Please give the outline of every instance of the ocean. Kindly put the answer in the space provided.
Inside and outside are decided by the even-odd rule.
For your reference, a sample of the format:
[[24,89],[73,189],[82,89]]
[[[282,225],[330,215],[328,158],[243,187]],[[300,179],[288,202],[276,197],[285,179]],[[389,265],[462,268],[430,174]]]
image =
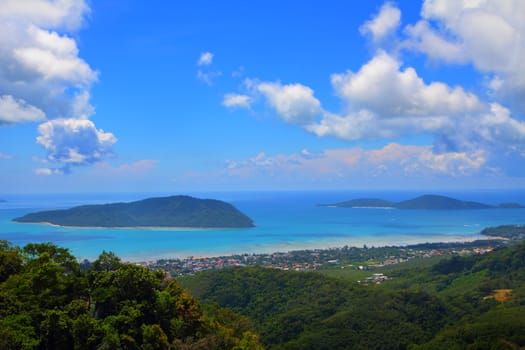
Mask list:
[[[408,199],[427,193],[423,191],[269,191],[265,192],[212,192],[176,193],[192,195],[199,198],[213,198],[230,202],[254,220],[256,227],[243,229],[123,229],[58,227],[47,225],[14,223],[13,218],[35,211],[67,208],[78,205],[125,202],[152,197],[171,195],[175,193],[131,193],[0,195],[6,202],[0,202],[0,239],[22,246],[28,243],[51,242],[69,249],[79,259],[95,259],[103,250],[114,252],[126,261],[151,261],[161,258],[180,258],[192,256],[211,256],[250,253],[260,253],[281,252],[302,249],[325,248],[348,246],[364,246],[406,245],[416,243],[462,241],[483,238],[478,233],[485,227],[507,224],[525,224],[525,209],[452,210],[448,211],[428,210],[406,210],[363,208],[339,208],[319,206],[357,198],[379,198],[396,201]],[[498,204],[504,202],[516,202],[525,205],[525,190],[430,192],[465,200],[477,201],[488,204]]]

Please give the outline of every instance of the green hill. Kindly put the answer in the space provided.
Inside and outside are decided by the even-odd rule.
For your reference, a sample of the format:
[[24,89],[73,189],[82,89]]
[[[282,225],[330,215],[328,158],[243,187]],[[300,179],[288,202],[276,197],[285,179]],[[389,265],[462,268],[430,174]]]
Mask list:
[[346,207],[361,207],[382,208],[387,207],[399,209],[411,209],[434,210],[453,210],[476,209],[505,208],[523,208],[523,206],[517,203],[503,203],[497,206],[493,206],[477,202],[469,201],[464,201],[449,197],[437,195],[423,195],[415,198],[399,202],[395,202],[374,198],[360,198],[328,205],[323,205],[325,206]]
[[525,244],[520,244],[482,255],[444,259],[432,267],[399,267],[388,272],[390,280],[379,285],[362,286],[345,279],[339,279],[318,273],[283,271],[265,268],[235,268],[202,273],[182,279],[181,283],[203,302],[217,303],[252,319],[264,345],[269,349],[475,349],[517,349],[525,346],[525,263]]
[[129,203],[117,203],[98,205],[86,205],[64,210],[57,210],[37,212],[13,219],[17,222],[36,223],[48,223],[65,226],[86,227],[181,227],[220,228],[229,227],[233,228],[244,227],[253,227],[253,221],[230,204],[222,201],[210,199],[199,199],[188,196],[172,196],[170,197],[151,198]]
[[190,295],[174,279],[167,279],[164,273],[133,264],[124,263],[112,253],[103,252],[92,264],[80,266],[75,257],[66,249],[50,244],[29,244],[22,248],[11,246],[8,242],[0,240],[0,350],[124,349],[163,349],[167,350],[184,349],[223,349],[240,350],[244,349],[263,350],[247,319],[217,306],[202,305]]

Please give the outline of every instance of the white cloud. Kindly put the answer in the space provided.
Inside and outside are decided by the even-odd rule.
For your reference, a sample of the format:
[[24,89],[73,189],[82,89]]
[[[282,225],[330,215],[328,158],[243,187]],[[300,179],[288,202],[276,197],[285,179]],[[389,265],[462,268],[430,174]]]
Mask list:
[[13,159],[13,156],[11,155],[0,152],[0,159],[7,160]]
[[443,83],[437,82],[426,84],[411,66],[402,70],[400,62],[388,54],[381,51],[371,60],[367,63],[356,73],[350,71],[346,73],[332,75],[332,83],[338,95],[346,101],[350,109],[356,111],[362,109],[368,109],[380,115],[384,118],[391,117],[418,116],[447,116],[481,111],[483,105],[475,94],[465,92],[461,87],[450,87]]
[[377,43],[382,41],[386,38],[390,36],[396,31],[400,24],[401,15],[401,11],[396,7],[390,3],[385,3],[381,8],[377,16],[370,20],[364,23],[360,28],[360,32],[363,34],[370,34],[373,41]]
[[211,65],[213,61],[214,54],[210,52],[205,52],[201,54],[197,63],[200,66],[204,66]]
[[246,108],[250,108],[251,106],[251,97],[247,95],[238,94],[232,93],[228,93],[230,94],[225,94],[223,100],[222,104],[226,107],[235,108],[233,107]]
[[0,90],[4,94],[0,98],[0,124],[49,119],[38,127],[40,135],[36,141],[47,150],[47,161],[55,164],[56,168],[38,168],[34,173],[48,175],[68,172],[72,166],[90,164],[102,160],[111,153],[111,146],[117,141],[113,134],[98,130],[89,118],[94,114],[94,108],[90,103],[90,88],[99,76],[80,56],[76,41],[73,37],[75,31],[81,27],[90,10],[85,0],[1,0],[0,14]]
[[102,160],[112,153],[112,147],[116,140],[115,135],[96,128],[95,124],[91,121],[87,119],[55,119],[46,122],[39,125],[38,130],[40,134],[37,138],[37,142],[43,146],[47,152],[47,161],[57,164],[63,167],[64,172],[68,172],[71,166],[88,165]]
[[76,30],[82,25],[86,13],[89,13],[89,8],[85,1],[81,0],[3,0],[0,9],[0,19],[5,18],[23,22],[32,23],[38,26],[49,28],[61,28],[69,30]]
[[10,95],[2,95],[0,98],[0,124],[7,124],[23,122],[30,122],[39,121],[45,119],[45,113],[41,110],[33,106],[28,104],[23,100],[17,100]]
[[32,171],[37,175],[43,176],[58,175],[63,175],[64,173],[65,172],[61,169],[53,168],[36,168]]
[[105,176],[111,174],[120,176],[133,174],[138,175],[145,174],[156,168],[159,161],[151,159],[144,159],[128,164],[121,164],[117,166],[113,166],[106,161],[98,163],[94,168],[91,174],[99,174]]
[[268,102],[276,111],[279,116],[286,122],[304,125],[312,122],[316,117],[320,115],[322,111],[320,101],[314,97],[314,91],[310,88],[301,84],[296,84],[282,85],[279,83],[263,82],[256,85],[256,90],[264,95]]
[[204,71],[199,69],[197,72],[197,78],[205,83],[210,86],[213,84],[213,80],[218,77],[222,76],[222,72],[220,71]]
[[89,85],[96,80],[97,74],[82,59],[78,57],[78,51],[75,41],[70,38],[58,35],[56,32],[50,32],[31,26],[28,29],[28,38],[31,43],[30,46],[22,46],[18,47],[13,50],[14,58],[24,69],[41,76],[45,80],[56,80],[83,86]]
[[333,178],[353,180],[381,177],[385,180],[389,178],[418,177],[426,179],[438,176],[456,177],[469,176],[475,173],[490,171],[485,168],[487,161],[485,154],[481,151],[467,152],[434,153],[432,146],[424,146],[402,145],[395,143],[391,143],[377,150],[365,150],[359,147],[340,149],[329,149],[314,155],[307,151],[296,154],[267,156],[263,151],[256,156],[245,160],[227,161],[225,173],[230,176],[254,178],[261,176],[273,176],[280,179],[297,180],[299,175],[301,181],[313,180],[323,182]]
[[355,73],[349,72],[332,76],[332,82],[337,93],[347,104],[347,113],[343,115],[324,112],[321,120],[305,126],[307,130],[321,136],[334,136],[338,138],[350,140],[392,138],[424,134],[433,135],[435,150],[443,153],[450,152],[472,152],[482,150],[505,154],[516,153],[525,156],[525,123],[511,117],[510,111],[497,103],[488,104],[481,101],[476,95],[466,92],[460,87],[453,87],[437,82],[426,84],[411,67],[401,69],[399,62],[384,52],[380,53]]
[[482,1],[426,0],[421,11],[423,19],[414,26],[407,26],[406,31],[409,37],[405,45],[409,48],[425,53],[430,59],[450,63],[471,63],[481,72],[487,74],[498,82],[488,85],[492,88],[498,88],[494,91],[498,97],[513,102],[525,110],[525,70],[523,64],[523,53],[525,49],[525,3],[521,0],[486,0]]

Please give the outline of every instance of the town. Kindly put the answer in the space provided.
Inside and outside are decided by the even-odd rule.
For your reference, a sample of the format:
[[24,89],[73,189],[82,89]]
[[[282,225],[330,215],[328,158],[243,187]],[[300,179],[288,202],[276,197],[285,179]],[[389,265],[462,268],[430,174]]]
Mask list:
[[162,259],[155,261],[137,263],[152,269],[160,269],[167,272],[173,277],[177,277],[194,274],[206,270],[245,266],[260,266],[277,269],[300,271],[309,271],[327,269],[355,268],[361,270],[371,270],[385,266],[406,262],[410,260],[459,255],[466,255],[483,254],[491,251],[496,247],[507,244],[504,240],[479,240],[471,242],[443,243],[430,243],[398,247],[352,247],[346,246],[339,248],[304,250],[266,254],[248,254],[214,257],[189,257],[181,259]]

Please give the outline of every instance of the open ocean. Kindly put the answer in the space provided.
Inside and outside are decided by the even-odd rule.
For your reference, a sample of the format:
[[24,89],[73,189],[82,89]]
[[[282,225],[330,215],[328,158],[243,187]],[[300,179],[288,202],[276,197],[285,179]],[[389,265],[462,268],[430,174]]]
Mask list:
[[200,198],[213,198],[230,202],[254,220],[257,227],[244,229],[137,229],[67,228],[36,224],[26,224],[11,222],[13,218],[35,211],[67,208],[79,205],[124,202],[159,196],[172,195],[167,193],[66,194],[0,195],[6,202],[0,203],[0,239],[22,246],[30,242],[51,242],[67,248],[80,259],[95,259],[103,250],[116,252],[123,260],[136,261],[149,261],[162,258],[221,255],[241,253],[262,253],[310,248],[322,248],[347,246],[364,246],[404,245],[415,243],[469,240],[481,238],[479,231],[486,227],[507,224],[525,224],[525,209],[495,209],[451,211],[321,207],[317,204],[329,204],[362,197],[387,199],[397,201],[411,198],[424,194],[441,194],[464,200],[477,201],[488,204],[498,204],[504,202],[517,202],[525,206],[525,190],[445,192],[385,191],[379,192],[365,191],[235,192],[183,193]]

